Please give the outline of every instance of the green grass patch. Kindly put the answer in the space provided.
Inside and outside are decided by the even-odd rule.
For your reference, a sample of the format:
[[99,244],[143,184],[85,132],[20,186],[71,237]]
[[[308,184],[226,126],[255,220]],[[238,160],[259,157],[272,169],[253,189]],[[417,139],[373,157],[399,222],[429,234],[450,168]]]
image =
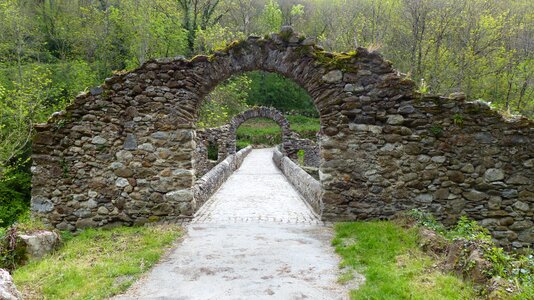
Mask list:
[[14,281],[23,294],[25,299],[104,299],[121,292],[128,288],[139,276],[157,262],[168,246],[182,234],[178,226],[155,226],[153,227],[124,227],[107,230],[97,229],[88,229],[75,236],[68,234],[64,235],[64,245],[60,250],[39,261],[34,261],[16,270],[13,275]]
[[[271,119],[263,118],[254,118],[243,123],[237,130],[237,148],[241,149],[249,145],[264,145],[273,146],[281,143],[281,129],[279,125]],[[316,139],[316,134],[320,129],[320,122],[318,118],[313,118],[300,115],[288,115],[286,117],[290,123],[291,129],[299,134],[303,138]]]
[[[356,290],[351,291],[351,299],[477,299],[474,288],[468,283],[452,275],[442,273],[435,266],[436,261],[421,251],[417,245],[418,235],[416,228],[405,229],[391,222],[381,221],[365,222],[341,223],[336,225],[336,236],[332,243],[342,258],[341,267],[351,269],[363,274],[366,279],[365,283]],[[341,281],[346,281],[347,274],[345,272]]]

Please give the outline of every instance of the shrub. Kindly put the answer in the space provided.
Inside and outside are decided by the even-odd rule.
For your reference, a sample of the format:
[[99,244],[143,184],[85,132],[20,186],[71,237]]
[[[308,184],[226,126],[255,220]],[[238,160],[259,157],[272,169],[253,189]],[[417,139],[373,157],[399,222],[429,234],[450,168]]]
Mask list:
[[12,226],[6,230],[0,238],[0,268],[6,269],[10,271],[14,270],[17,266],[23,263],[26,259],[26,249],[25,245],[18,236],[18,226]]
[[5,173],[3,178],[0,178],[0,227],[6,227],[14,223],[23,214],[28,211],[30,205],[31,191],[31,176],[29,173],[19,170],[10,170]]

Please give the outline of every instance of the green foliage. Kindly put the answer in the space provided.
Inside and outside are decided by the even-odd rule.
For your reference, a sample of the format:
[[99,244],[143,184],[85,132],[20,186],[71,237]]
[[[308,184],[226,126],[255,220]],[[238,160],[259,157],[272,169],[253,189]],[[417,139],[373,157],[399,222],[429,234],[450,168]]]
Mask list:
[[[237,148],[241,149],[249,145],[266,145],[273,146],[281,143],[281,130],[279,125],[270,119],[256,118],[255,119],[251,119],[241,125],[237,131]],[[316,139],[316,135],[320,128],[319,119],[298,115],[285,115],[291,125],[291,129],[302,137],[314,140]]]
[[0,87],[0,169],[16,157],[22,154],[32,135],[32,125],[36,122],[43,120],[50,110],[46,110],[47,102],[51,100],[50,96],[51,70],[36,65],[31,71],[32,76],[24,77],[22,81],[18,82],[12,82],[12,88]]
[[301,149],[297,151],[297,155],[298,163],[303,166],[304,164],[305,151]]
[[281,143],[281,131],[280,127],[277,123],[270,119],[259,118],[255,118],[247,121],[242,124],[237,130],[237,142],[241,141],[242,145],[248,144],[257,145],[264,145],[273,146]]
[[417,92],[418,92],[423,95],[426,94],[428,94],[430,90],[428,85],[424,79],[425,78],[421,78],[419,88],[418,86]]
[[22,264],[26,259],[26,249],[25,244],[18,236],[19,230],[17,226],[12,226],[3,232],[0,238],[0,268],[9,270],[10,271],[14,270],[18,266]]
[[436,137],[441,137],[443,134],[443,128],[440,126],[436,124],[435,124],[430,128],[429,129],[430,133]]
[[269,0],[269,2],[265,4],[263,11],[259,18],[259,23],[263,32],[278,32],[282,24],[283,17],[282,12],[278,3],[273,0]]
[[152,227],[123,227],[109,230],[95,229],[86,230],[74,236],[70,234],[63,235],[64,244],[61,249],[39,261],[31,261],[26,265],[19,268],[13,273],[14,281],[23,294],[41,299],[106,299],[123,291],[128,287],[144,272],[157,262],[166,249],[175,239],[181,235],[181,230],[175,226],[156,226]]
[[198,126],[204,128],[216,127],[228,123],[232,117],[245,110],[248,108],[246,101],[249,95],[251,80],[245,75],[235,76],[215,88],[206,98],[200,110],[199,117]]
[[356,290],[351,291],[351,299],[475,299],[474,289],[466,282],[451,275],[441,273],[434,268],[435,260],[421,252],[417,244],[418,236],[416,229],[405,229],[390,222],[356,222],[354,223],[342,223],[335,225],[336,236],[333,242],[337,252],[343,259],[340,266],[344,268],[352,268],[356,271],[363,273],[366,279],[363,285]]
[[460,239],[476,242],[482,250],[484,258],[491,262],[491,267],[488,276],[502,278],[518,287],[519,292],[515,294],[514,299],[530,299],[534,294],[534,256],[531,250],[527,250],[527,253],[522,254],[507,252],[501,247],[497,247],[494,243],[487,229],[481,226],[475,221],[470,219],[465,216],[460,217],[456,225],[450,229],[446,229],[441,223],[437,222],[431,214],[417,209],[406,212],[406,215],[416,220],[419,225],[433,230],[442,235],[449,240]]
[[250,105],[273,107],[284,112],[288,112],[293,111],[305,115],[314,117],[319,116],[315,108],[312,99],[305,90],[292,81],[278,74],[256,71],[247,74],[251,81],[249,94],[246,102]]
[[456,125],[461,126],[462,126],[464,121],[464,117],[461,114],[457,113],[452,116],[453,123]]
[[469,219],[465,216],[461,216],[457,223],[455,227],[450,230],[446,232],[446,236],[450,239],[461,238],[468,240],[476,240],[491,241],[491,237],[488,230],[480,225],[474,220]]
[[439,233],[444,234],[446,230],[446,229],[441,223],[437,221],[433,215],[427,212],[417,209],[412,209],[405,214],[417,221],[418,224],[425,227],[433,230]]
[[208,155],[208,159],[217,161],[218,159],[218,145],[210,142],[208,145],[207,149]]
[[31,175],[26,171],[9,168],[4,172],[4,176],[0,178],[0,227],[6,227],[12,224],[29,209],[31,194]]

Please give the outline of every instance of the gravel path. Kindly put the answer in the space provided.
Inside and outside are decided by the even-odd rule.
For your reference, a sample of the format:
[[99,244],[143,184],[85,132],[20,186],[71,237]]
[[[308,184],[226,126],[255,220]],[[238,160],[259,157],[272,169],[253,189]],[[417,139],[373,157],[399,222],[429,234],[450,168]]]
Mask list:
[[173,250],[144,277],[136,283],[124,294],[114,299],[342,299],[348,299],[347,288],[337,284],[339,260],[330,244],[333,232],[329,226],[325,226],[311,211],[272,161],[272,149],[259,149],[251,152],[241,166],[199,211],[192,222],[187,226],[184,238]]

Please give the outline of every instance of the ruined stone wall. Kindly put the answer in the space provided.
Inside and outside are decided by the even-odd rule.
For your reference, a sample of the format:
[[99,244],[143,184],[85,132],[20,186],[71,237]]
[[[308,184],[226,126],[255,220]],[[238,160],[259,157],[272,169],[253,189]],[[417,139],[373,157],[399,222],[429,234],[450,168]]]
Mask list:
[[414,94],[414,83],[397,72],[379,54],[360,48],[348,53],[327,53],[311,39],[297,35],[288,27],[281,32],[267,38],[249,37],[209,56],[197,56],[190,60],[172,59],[147,62],[137,70],[111,77],[100,87],[78,97],[64,112],[57,114],[46,124],[37,126],[33,147],[33,173],[32,206],[35,216],[60,229],[73,229],[91,226],[105,226],[116,223],[138,224],[157,219],[190,218],[196,206],[192,188],[195,181],[195,123],[202,100],[217,85],[233,75],[252,70],[275,72],[295,81],[309,93],[320,116],[322,133],[320,138],[321,160],[320,175],[323,192],[323,220],[387,218],[399,210],[416,207],[429,209],[448,224],[464,213],[490,228],[494,237],[503,243],[518,247],[533,244],[534,236],[532,224],[534,211],[533,194],[533,122],[525,120],[508,121],[483,106],[450,99],[420,97]]
[[[534,134],[532,123],[525,119],[507,120],[480,102],[467,103],[460,99],[433,97],[405,99],[388,110],[398,114],[387,117],[385,125],[349,123],[352,140],[344,144],[347,161],[354,162],[342,176],[351,184],[359,187],[339,191],[339,201],[337,207],[330,207],[323,215],[338,219],[365,219],[386,218],[401,210],[416,208],[428,210],[446,224],[454,224],[461,215],[466,215],[488,228],[502,246],[519,248],[532,245],[534,241],[533,217],[534,213],[534,151],[532,145]],[[326,138],[324,147],[328,147],[333,143],[340,146],[341,140]],[[324,176],[323,184],[336,179]],[[323,155],[330,155],[328,150]]]
[[281,152],[279,148],[275,148],[273,152],[273,160],[275,164],[287,178],[288,180],[295,188],[317,215],[321,215],[323,207],[322,206],[322,188],[320,182],[318,181],[301,168],[285,155]]
[[304,165],[309,167],[320,168],[320,148],[319,143],[309,139],[305,139],[301,138],[297,133],[293,133],[291,137],[284,145],[285,152],[287,156],[294,160],[298,160],[298,154],[299,150],[304,150]]
[[[194,169],[197,177],[200,177],[207,173],[211,169],[230,155],[229,150],[231,147],[229,142],[232,138],[230,133],[230,129],[229,125],[224,125],[219,127],[200,129],[196,131],[196,136],[195,140],[196,144],[196,150],[194,154]],[[218,153],[217,160],[213,162],[208,159],[208,147],[210,143],[218,146]]]

